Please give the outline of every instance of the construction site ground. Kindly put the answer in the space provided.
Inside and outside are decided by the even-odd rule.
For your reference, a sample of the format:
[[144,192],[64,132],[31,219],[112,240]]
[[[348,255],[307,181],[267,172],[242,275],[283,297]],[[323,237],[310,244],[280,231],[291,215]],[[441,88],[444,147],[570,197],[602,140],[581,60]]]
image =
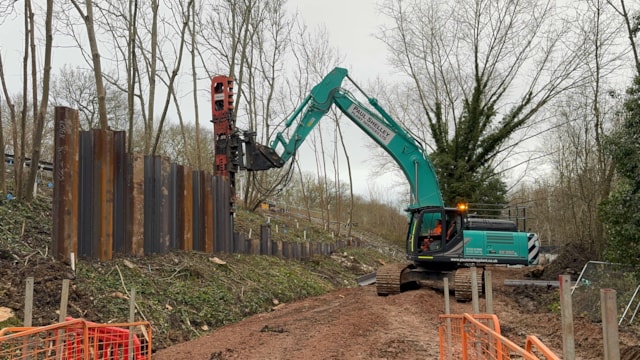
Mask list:
[[[370,242],[370,249],[351,249],[358,255],[369,254],[369,267],[345,253],[337,253],[329,258],[288,261],[262,256],[216,255],[227,261],[227,266],[210,261],[212,254],[192,253],[174,253],[136,258],[120,258],[109,262],[83,261],[77,265],[83,270],[74,273],[68,263],[53,260],[48,246],[51,238],[51,203],[47,197],[32,205],[2,204],[0,208],[0,310],[10,310],[12,317],[0,319],[0,327],[21,325],[24,314],[25,284],[27,277],[35,277],[33,325],[48,325],[57,322],[62,279],[72,279],[68,311],[69,315],[101,323],[125,322],[128,315],[127,289],[137,285],[141,311],[136,316],[148,316],[153,328],[153,360],[274,359],[438,359],[438,315],[444,313],[444,297],[442,290],[425,284],[422,288],[387,297],[377,297],[374,285],[356,288],[354,278],[373,270],[371,266],[388,252],[401,256],[402,252],[389,247],[370,234],[360,236]],[[505,279],[529,279],[528,275],[544,276],[548,280],[557,280],[559,274],[572,274],[573,280],[587,260],[578,256],[587,252],[570,248],[546,269],[492,267],[494,306],[504,336],[522,346],[527,335],[535,335],[558,354],[562,356],[562,340],[558,289],[536,286],[504,286]],[[603,359],[602,325],[575,313],[574,328],[577,359]],[[619,327],[621,360],[640,359],[640,326],[636,325]],[[451,313],[472,313],[472,304],[451,301]],[[220,307],[221,319],[203,318],[209,307]],[[227,301],[211,305],[226,288]],[[278,301],[270,301],[277,286],[282,292]],[[245,301],[240,310],[234,300]],[[284,296],[301,300],[283,301]],[[314,292],[325,295],[307,297]],[[249,226],[238,222],[238,228]],[[294,222],[287,226],[292,229],[296,227]],[[481,298],[481,311],[486,308]],[[194,287],[186,287],[191,279]],[[266,301],[271,307],[261,307]],[[266,276],[254,277],[258,272]],[[180,301],[172,298],[181,295]]]
[[[153,356],[157,360],[184,359],[195,360],[258,359],[437,359],[439,354],[438,315],[444,312],[445,302],[442,290],[425,285],[420,289],[386,297],[377,296],[374,286],[340,289],[321,296],[275,306],[271,312],[253,316],[238,323],[226,326],[196,340],[176,345],[160,351]],[[495,314],[499,317],[502,335],[523,347],[527,335],[535,335],[562,357],[563,346],[562,340],[558,289],[536,286],[504,286],[504,279],[524,279],[528,269],[492,267]],[[604,359],[602,325],[577,316],[574,321],[576,359]],[[640,359],[640,334],[637,327],[621,327],[619,331],[621,347],[621,360]],[[472,313],[472,303],[458,303],[451,300],[451,313]],[[481,299],[481,310],[486,307]]]

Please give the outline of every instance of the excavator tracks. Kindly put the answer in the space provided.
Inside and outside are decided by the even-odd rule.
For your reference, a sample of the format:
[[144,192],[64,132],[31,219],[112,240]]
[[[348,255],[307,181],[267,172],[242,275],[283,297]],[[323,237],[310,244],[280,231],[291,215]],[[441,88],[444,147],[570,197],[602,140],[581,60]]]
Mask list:
[[[468,302],[472,300],[472,292],[471,269],[469,268],[462,268],[455,271],[454,283],[455,297],[457,302]],[[484,282],[483,271],[479,271],[481,272],[476,272],[477,276],[476,276],[478,287],[479,296],[481,296]]]
[[383,296],[397,294],[401,293],[401,280],[403,271],[407,268],[407,264],[397,263],[386,265],[378,269],[376,273],[376,288],[378,296]]

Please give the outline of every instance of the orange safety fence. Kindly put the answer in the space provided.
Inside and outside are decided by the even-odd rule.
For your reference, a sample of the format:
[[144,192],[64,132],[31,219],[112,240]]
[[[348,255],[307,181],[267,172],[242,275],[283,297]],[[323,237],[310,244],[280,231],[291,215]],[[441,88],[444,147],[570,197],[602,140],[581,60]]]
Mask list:
[[556,355],[537,338],[531,335],[527,337],[525,350],[501,335],[498,317],[491,314],[456,314],[452,315],[439,315],[440,360],[474,360],[479,359],[504,360],[513,359],[536,360],[560,360],[560,357]]
[[[72,319],[61,323],[39,327],[13,327],[0,330],[0,359],[23,360],[32,359],[49,360],[151,360],[151,327],[149,322],[139,322],[116,324],[98,324],[79,319]],[[140,331],[141,337],[133,333]]]

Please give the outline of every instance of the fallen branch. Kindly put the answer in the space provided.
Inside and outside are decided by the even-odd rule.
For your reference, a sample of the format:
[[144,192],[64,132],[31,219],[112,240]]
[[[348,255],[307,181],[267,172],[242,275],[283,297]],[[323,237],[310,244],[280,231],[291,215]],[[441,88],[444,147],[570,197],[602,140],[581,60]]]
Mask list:
[[73,303],[70,302],[69,305],[75,309],[80,315],[80,317],[84,317],[86,313],[86,311],[81,310],[78,306]]
[[183,266],[178,267],[172,275],[168,277],[163,279],[164,280],[169,280],[171,279],[179,273],[186,265],[186,264],[181,265]]
[[[123,276],[120,270],[118,265],[116,265],[116,269],[118,273],[124,290],[128,297],[130,298],[131,296],[125,284]],[[135,305],[136,309],[142,318],[146,321],[148,321],[146,317],[142,312],[137,302],[135,302]]]
[[29,254],[29,255],[25,257],[24,262],[25,267],[28,263],[29,258],[31,257],[39,252],[39,250],[34,252],[33,252]]

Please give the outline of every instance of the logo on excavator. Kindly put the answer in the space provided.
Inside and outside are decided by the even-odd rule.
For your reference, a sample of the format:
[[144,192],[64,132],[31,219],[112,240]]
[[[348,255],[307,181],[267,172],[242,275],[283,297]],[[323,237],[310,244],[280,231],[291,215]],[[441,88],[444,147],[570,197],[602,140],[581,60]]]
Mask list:
[[388,144],[394,138],[395,134],[389,130],[386,126],[378,121],[370,115],[363,109],[356,104],[352,104],[347,111],[359,121],[363,125],[384,144]]

